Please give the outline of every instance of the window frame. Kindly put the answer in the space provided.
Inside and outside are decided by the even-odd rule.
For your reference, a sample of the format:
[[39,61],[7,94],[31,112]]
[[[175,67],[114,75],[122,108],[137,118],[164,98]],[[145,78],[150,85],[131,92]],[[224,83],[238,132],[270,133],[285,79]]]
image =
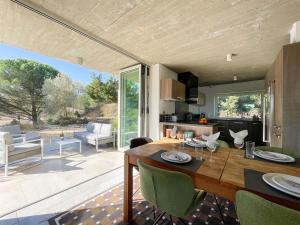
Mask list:
[[251,118],[235,117],[219,117],[218,112],[217,102],[217,98],[220,96],[238,96],[247,95],[256,94],[260,94],[261,102],[260,116],[260,120],[261,120],[263,116],[263,112],[264,102],[263,100],[264,96],[264,90],[255,90],[257,91],[252,91],[234,92],[220,93],[216,93],[214,96],[214,110],[213,115],[214,113],[214,118],[221,119],[249,119]]

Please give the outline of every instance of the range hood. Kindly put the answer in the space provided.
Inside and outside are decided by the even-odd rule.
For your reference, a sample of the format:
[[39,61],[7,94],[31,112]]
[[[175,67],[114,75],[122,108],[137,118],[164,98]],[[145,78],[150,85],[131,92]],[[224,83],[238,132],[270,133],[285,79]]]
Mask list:
[[190,72],[185,72],[183,73],[179,73],[178,76],[178,81],[184,84],[185,84],[185,102],[189,104],[193,104],[202,105],[204,104],[204,94],[203,94],[198,91],[198,77],[193,74]]
[[197,96],[198,97],[192,98],[194,97],[190,98],[189,98],[185,100],[187,102],[185,103],[199,105],[204,105],[205,103],[205,94],[198,91]]

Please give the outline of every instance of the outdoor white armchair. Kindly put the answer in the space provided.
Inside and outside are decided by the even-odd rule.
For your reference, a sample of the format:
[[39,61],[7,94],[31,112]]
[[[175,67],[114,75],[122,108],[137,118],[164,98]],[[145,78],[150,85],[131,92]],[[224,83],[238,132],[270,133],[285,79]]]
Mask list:
[[74,132],[74,137],[79,139],[89,144],[97,146],[96,147],[97,153],[99,149],[98,146],[100,144],[113,143],[114,148],[115,146],[115,133],[112,128],[112,124],[100,123],[93,123],[89,122],[86,127],[86,131],[80,132]]
[[23,142],[30,141],[38,139],[42,138],[41,137],[38,133],[34,132],[30,132],[24,133],[21,131],[21,129],[20,125],[16,124],[17,125],[8,125],[1,127],[0,128],[0,132],[7,132],[12,136],[13,142],[14,143],[18,143]]
[[31,141],[27,141],[20,143],[13,143],[13,139],[10,133],[8,132],[0,132],[0,164],[4,164],[5,170],[5,176],[9,175],[8,174],[8,167],[10,163],[30,157],[36,155],[40,155],[41,159],[42,162],[43,158],[43,139],[35,139]]

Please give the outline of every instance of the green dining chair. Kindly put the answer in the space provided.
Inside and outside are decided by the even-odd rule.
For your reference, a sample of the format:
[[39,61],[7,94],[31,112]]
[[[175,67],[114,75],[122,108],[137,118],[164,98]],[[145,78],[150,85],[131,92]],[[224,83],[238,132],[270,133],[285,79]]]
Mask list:
[[172,216],[177,217],[182,223],[186,224],[182,217],[189,215],[199,204],[204,198],[207,193],[203,191],[195,190],[192,179],[191,177],[183,173],[166,170],[151,166],[139,160],[138,163],[140,174],[141,191],[145,199],[163,212],[156,218],[153,224],[155,224],[161,219],[163,215],[167,213],[170,217],[172,223]]
[[229,148],[229,144],[226,142],[222,140],[218,140],[217,142],[219,146],[219,147],[224,148]]
[[258,149],[265,151],[269,151],[273,152],[282,153],[289,155],[296,158],[300,158],[300,150],[296,151],[291,150],[287,149],[285,149],[278,147],[262,146],[257,146]]
[[236,195],[236,209],[239,220],[241,225],[300,225],[300,212],[280,205],[274,203],[264,199],[256,195],[246,191],[238,191]]

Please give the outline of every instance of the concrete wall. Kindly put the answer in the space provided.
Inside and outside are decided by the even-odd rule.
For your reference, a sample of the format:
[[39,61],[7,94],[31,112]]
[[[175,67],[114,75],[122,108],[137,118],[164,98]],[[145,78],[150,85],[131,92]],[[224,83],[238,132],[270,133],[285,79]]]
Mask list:
[[[216,94],[227,93],[239,92],[256,91],[264,90],[264,80],[255,80],[257,81],[242,82],[227,84],[220,85],[210,86],[199,87],[199,91],[205,94],[206,98],[205,105],[198,108],[200,112],[205,112],[207,117],[210,118],[214,117],[214,98]],[[196,111],[198,110],[193,109]]]
[[159,114],[163,113],[164,112],[169,114],[170,113],[175,113],[175,102],[163,101],[160,100],[160,79],[171,78],[173,79],[177,79],[177,73],[176,73],[164,66],[160,64],[156,64],[151,66],[150,70],[149,85],[149,137],[153,139],[154,140],[158,140],[159,138]]

